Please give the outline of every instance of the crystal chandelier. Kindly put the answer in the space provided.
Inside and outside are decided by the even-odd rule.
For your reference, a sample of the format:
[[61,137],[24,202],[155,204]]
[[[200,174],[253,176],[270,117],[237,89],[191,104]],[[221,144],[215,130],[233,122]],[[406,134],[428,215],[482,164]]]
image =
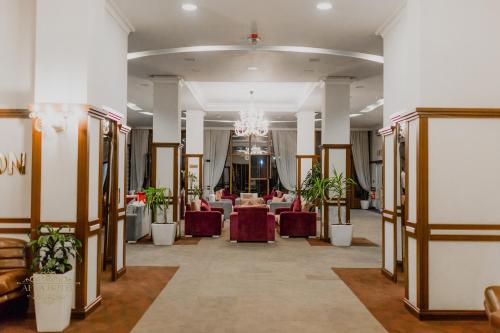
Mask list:
[[[240,111],[240,119],[234,123],[235,133],[238,136],[248,136],[252,135],[257,136],[265,136],[268,132],[268,122],[264,118],[264,114],[262,110],[257,110],[251,102],[249,109],[244,111]],[[250,94],[253,95],[253,91],[250,91]]]

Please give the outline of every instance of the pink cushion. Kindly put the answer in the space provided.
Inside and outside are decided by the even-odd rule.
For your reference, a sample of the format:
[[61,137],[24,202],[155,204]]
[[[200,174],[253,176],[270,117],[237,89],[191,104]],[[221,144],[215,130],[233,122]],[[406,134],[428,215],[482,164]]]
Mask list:
[[210,205],[209,204],[205,199],[201,199],[201,211],[211,211]]
[[292,204],[291,210],[295,212],[299,212],[302,211],[301,202],[300,196],[297,196]]

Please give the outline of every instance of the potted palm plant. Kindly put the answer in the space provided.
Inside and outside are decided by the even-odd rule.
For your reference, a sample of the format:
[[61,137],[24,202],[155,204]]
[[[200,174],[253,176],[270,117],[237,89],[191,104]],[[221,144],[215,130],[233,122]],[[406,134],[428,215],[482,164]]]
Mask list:
[[34,270],[33,279],[34,300],[37,329],[38,332],[61,332],[69,325],[70,320],[75,288],[75,271],[72,264],[77,260],[82,261],[77,249],[81,248],[81,242],[74,235],[67,233],[62,233],[61,230],[69,230],[69,226],[63,226],[56,228],[46,225],[41,225],[38,229],[38,237],[29,243],[33,253],[32,269]]
[[[305,178],[301,185],[301,195],[303,199],[312,204],[317,208],[319,216],[321,216],[321,210],[324,202],[327,198],[327,195],[329,191],[330,183],[329,179],[323,177],[320,164],[316,164],[308,173]],[[321,220],[320,236],[323,238],[323,221]]]
[[152,224],[152,233],[153,243],[156,245],[172,245],[175,240],[177,228],[177,223],[168,221],[167,214],[169,206],[169,199],[171,196],[171,192],[169,188],[167,197],[167,188],[155,188],[151,187],[145,190],[146,196],[146,205],[152,212],[154,217],[154,221]]
[[336,246],[350,246],[352,242],[353,227],[347,219],[344,222],[342,218],[343,215],[341,202],[343,198],[346,198],[352,186],[356,184],[352,178],[346,177],[342,173],[338,173],[334,168],[333,176],[329,179],[330,183],[329,189],[331,196],[336,203],[337,207],[337,223],[330,224],[330,231],[329,229],[331,243]]

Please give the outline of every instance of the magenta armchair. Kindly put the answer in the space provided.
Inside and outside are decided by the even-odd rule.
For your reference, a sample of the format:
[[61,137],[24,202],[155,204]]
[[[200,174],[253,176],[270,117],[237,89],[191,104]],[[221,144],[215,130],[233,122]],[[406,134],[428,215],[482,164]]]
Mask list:
[[221,235],[222,225],[222,216],[221,212],[215,208],[210,211],[187,211],[185,214],[185,235],[197,237],[208,237],[215,236],[217,237]]
[[261,241],[274,242],[275,238],[275,218],[272,213],[268,213],[268,209],[263,207],[240,207],[237,212],[233,212],[230,217],[230,242],[247,241]]
[[316,235],[317,219],[316,221],[317,216],[315,212],[292,211],[288,208],[278,208],[275,213],[280,216],[279,221],[279,231],[280,237],[315,237]]

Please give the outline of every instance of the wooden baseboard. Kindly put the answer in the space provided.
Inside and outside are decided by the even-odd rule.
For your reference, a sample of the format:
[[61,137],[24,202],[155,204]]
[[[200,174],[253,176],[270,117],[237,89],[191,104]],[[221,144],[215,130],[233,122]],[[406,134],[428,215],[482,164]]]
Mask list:
[[397,275],[392,273],[391,273],[384,268],[381,268],[381,272],[385,277],[394,282],[397,282]]
[[73,310],[72,313],[71,317],[74,319],[84,319],[94,311],[97,307],[101,305],[102,301],[102,297],[100,294],[94,301],[94,302],[89,305],[88,305],[82,310]]
[[487,316],[485,310],[422,310],[410,303],[408,299],[403,299],[404,304],[409,312],[420,320],[480,320],[487,320]]

